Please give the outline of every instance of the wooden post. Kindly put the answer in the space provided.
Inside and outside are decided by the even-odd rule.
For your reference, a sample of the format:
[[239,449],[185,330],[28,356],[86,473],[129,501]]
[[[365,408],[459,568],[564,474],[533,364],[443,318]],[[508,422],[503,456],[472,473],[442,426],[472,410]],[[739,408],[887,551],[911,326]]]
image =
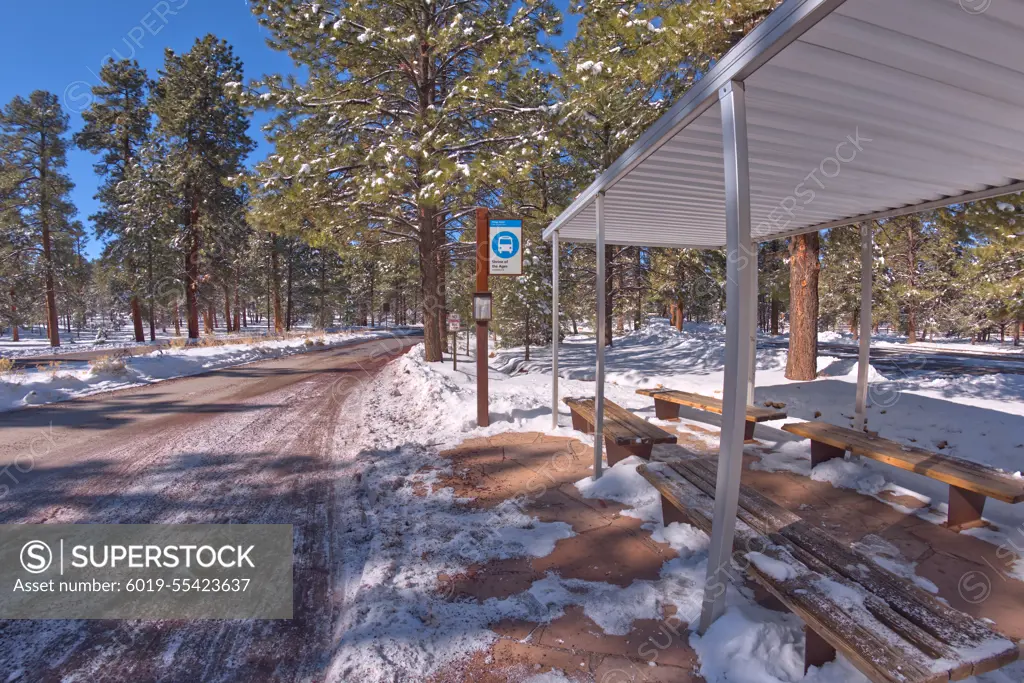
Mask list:
[[[489,426],[488,366],[487,358],[488,352],[488,323],[484,321],[476,321],[477,369],[477,418],[478,426],[483,427]],[[489,210],[485,208],[477,208],[476,213],[477,260],[476,267],[476,293],[488,293],[489,257]]]
[[457,340],[457,330],[453,330],[452,354],[453,358],[453,371],[457,371],[457,347],[458,349]]

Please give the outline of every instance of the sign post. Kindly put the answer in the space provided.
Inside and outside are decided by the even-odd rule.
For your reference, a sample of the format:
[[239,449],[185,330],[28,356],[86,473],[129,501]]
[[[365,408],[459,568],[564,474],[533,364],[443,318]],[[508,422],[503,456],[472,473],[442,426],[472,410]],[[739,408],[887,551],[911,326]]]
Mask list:
[[488,243],[489,233],[489,210],[485,208],[477,208],[476,213],[477,260],[476,267],[476,292],[474,298],[474,316],[476,320],[477,384],[477,422],[480,427],[489,427],[488,365],[487,361],[488,347],[487,333],[488,329],[488,320],[481,320],[476,309],[478,295],[488,293],[489,258],[490,250]]
[[461,326],[461,316],[457,313],[449,313],[447,317],[448,331],[452,333],[453,337],[452,345],[453,365],[453,370],[457,370],[457,336]]

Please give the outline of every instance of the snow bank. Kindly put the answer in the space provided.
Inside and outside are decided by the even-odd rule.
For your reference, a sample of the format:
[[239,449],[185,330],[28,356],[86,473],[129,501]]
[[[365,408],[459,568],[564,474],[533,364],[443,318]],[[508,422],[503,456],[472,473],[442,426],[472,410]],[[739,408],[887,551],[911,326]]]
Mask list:
[[369,332],[354,334],[330,334],[313,337],[262,341],[253,343],[161,349],[146,355],[126,356],[121,363],[94,364],[90,368],[80,361],[67,368],[57,365],[42,369],[14,371],[0,377],[0,412],[63,401],[99,393],[148,384],[169,379],[199,374],[226,367],[369,340],[391,335],[385,332]]

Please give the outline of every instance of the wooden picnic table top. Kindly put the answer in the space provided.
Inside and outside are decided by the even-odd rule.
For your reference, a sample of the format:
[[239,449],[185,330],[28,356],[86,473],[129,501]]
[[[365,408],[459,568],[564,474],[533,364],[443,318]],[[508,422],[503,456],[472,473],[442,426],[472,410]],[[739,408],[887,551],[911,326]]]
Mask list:
[[1000,501],[1012,504],[1024,502],[1024,480],[1002,470],[954,456],[937,453],[913,446],[908,446],[879,436],[824,422],[803,422],[783,425],[785,431],[831,446],[848,450],[855,455],[860,455],[964,489],[972,491]]
[[[658,400],[686,406],[712,413],[721,414],[723,409],[722,399],[677,390],[661,389],[637,389],[636,394],[648,396]],[[747,405],[746,420],[752,422],[761,422],[785,419],[788,415],[783,411],[773,408]]]

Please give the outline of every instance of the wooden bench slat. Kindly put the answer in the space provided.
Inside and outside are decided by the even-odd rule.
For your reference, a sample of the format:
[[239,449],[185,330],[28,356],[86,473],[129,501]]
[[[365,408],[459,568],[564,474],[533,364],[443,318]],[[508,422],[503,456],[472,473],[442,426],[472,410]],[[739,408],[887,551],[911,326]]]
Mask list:
[[[885,610],[873,609],[873,614],[923,649],[937,655],[932,638],[954,649],[953,660],[962,658],[962,653],[972,651],[987,652],[987,656],[965,659],[965,666],[955,672],[959,674],[954,680],[995,670],[1015,660],[1018,655],[1016,646],[977,620],[941,602],[912,582],[882,569],[866,555],[844,545],[835,539],[751,488],[741,487],[740,506],[749,517],[741,514],[741,518],[758,531],[774,539],[778,536],[790,542],[793,554],[810,566],[808,558],[825,566],[829,570],[857,583],[903,618],[921,630],[923,634],[904,628],[899,630],[899,621],[892,622]],[[670,464],[700,489],[713,497],[717,465],[708,459],[694,459]],[[821,572],[821,567],[811,567]]]
[[[677,443],[677,437],[606,399],[605,408],[604,437],[612,439],[621,446],[638,443],[654,444]],[[562,401],[592,424],[596,421],[593,399],[575,398],[566,398]]]
[[[760,571],[753,565],[748,566],[748,573],[797,614],[833,647],[842,652],[857,668],[874,681],[890,683],[933,683],[949,679],[948,673],[933,671],[931,661],[913,645],[901,639],[858,602],[838,604],[827,582],[834,581],[869,600],[869,596],[857,586],[829,579],[803,565],[783,547],[775,545],[740,519],[736,526],[734,549],[745,554],[749,548],[759,548],[762,554],[793,567],[796,577],[781,581]],[[714,510],[714,500],[661,462],[638,466],[637,472],[651,483],[674,505],[684,510],[694,525],[710,534]]]
[[932,452],[921,448],[905,446],[897,442],[843,427],[822,422],[804,422],[784,425],[785,431],[888,464],[905,470],[914,472],[960,488],[979,493],[991,498],[1012,504],[1024,502],[1024,481],[995,468],[956,457]]
[[[722,399],[676,390],[652,389],[637,389],[636,394],[648,396],[652,398],[717,414],[722,414],[723,408]],[[747,405],[746,420],[752,422],[763,422],[788,418],[787,413],[776,409],[757,406]]]
[[[809,568],[830,579],[843,583],[848,580],[858,583],[856,578],[836,570],[824,554],[817,554],[815,543],[800,543],[793,538],[795,530],[818,531],[796,516],[763,496],[764,506],[751,506],[751,498],[760,494],[747,487],[741,487],[739,518],[775,543],[786,548],[793,556]],[[973,662],[963,662],[954,645],[935,636],[894,608],[872,591],[870,586],[861,584],[869,594],[864,605],[874,617],[933,659],[949,660],[954,680],[970,676],[974,670]],[[685,463],[673,464],[673,468],[710,497],[714,496],[714,470],[707,467],[707,461],[694,461]],[[874,564],[866,558],[847,557],[845,561],[854,565]],[[986,630],[986,637],[982,642],[993,640],[994,634]],[[832,538],[824,537],[828,542],[841,548]],[[710,482],[705,477],[707,473],[713,478]],[[964,643],[972,646],[978,643]]]

